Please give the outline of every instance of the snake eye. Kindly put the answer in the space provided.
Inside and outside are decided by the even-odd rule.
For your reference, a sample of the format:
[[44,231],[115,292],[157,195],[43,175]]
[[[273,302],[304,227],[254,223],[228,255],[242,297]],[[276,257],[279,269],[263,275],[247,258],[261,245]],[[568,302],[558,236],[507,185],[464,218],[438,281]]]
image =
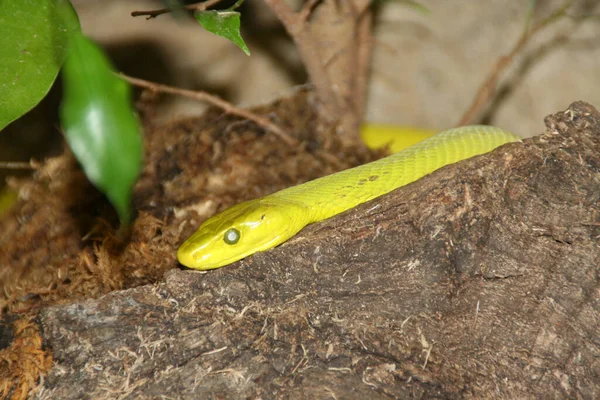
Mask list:
[[241,236],[241,235],[240,231],[234,228],[230,228],[232,229],[227,230],[224,235],[224,239],[225,243],[231,245],[235,244],[240,240]]

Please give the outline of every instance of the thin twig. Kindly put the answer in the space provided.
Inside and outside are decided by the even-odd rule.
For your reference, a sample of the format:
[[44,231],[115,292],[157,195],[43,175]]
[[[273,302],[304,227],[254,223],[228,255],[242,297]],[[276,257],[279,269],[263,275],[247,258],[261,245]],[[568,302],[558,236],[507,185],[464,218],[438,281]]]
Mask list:
[[131,77],[121,73],[116,75],[133,85],[151,90],[155,92],[169,93],[194,99],[202,102],[211,104],[221,109],[226,113],[244,118],[255,122],[256,124],[273,133],[288,145],[292,147],[298,146],[299,142],[279,127],[264,117],[258,115],[246,109],[239,108],[228,102],[218,97],[205,92],[182,89],[166,85],[156,83],[137,78]]
[[297,30],[302,28],[303,22],[300,18],[298,14],[293,10],[291,6],[282,0],[265,0],[265,2],[277,16],[284,26],[285,28],[292,37],[292,38],[297,34]]
[[361,122],[365,112],[368,83],[368,79],[372,56],[372,26],[373,16],[371,11],[367,8],[357,18],[356,41],[356,74],[353,91],[355,100],[355,111],[358,118],[357,124]]
[[317,4],[321,2],[323,0],[308,0],[304,5],[300,11],[299,14],[299,18],[303,23],[307,23],[313,10]]
[[9,161],[4,162],[0,161],[0,168],[3,169],[32,169],[37,169],[38,168],[35,162],[34,161],[26,162],[7,162]]
[[[496,90],[499,77],[502,72],[511,64],[515,57],[535,34],[555,21],[560,17],[566,14],[567,9],[573,4],[574,0],[568,0],[560,8],[547,18],[541,21],[530,30],[525,29],[520,39],[509,53],[499,58],[486,79],[478,91],[470,107],[460,120],[457,126],[469,125],[493,96]],[[527,24],[529,26],[529,18]]]
[[[208,1],[196,3],[182,7],[182,9],[190,11],[203,11],[214,6],[223,0],[206,0]],[[163,14],[172,12],[174,10],[171,8],[165,8],[163,9],[152,10],[146,11],[134,11],[129,14],[133,17],[142,16],[147,16],[147,19],[152,19],[158,16]]]
[[231,11],[235,10],[241,6],[244,2],[246,0],[238,0],[235,4],[225,10],[227,11]]

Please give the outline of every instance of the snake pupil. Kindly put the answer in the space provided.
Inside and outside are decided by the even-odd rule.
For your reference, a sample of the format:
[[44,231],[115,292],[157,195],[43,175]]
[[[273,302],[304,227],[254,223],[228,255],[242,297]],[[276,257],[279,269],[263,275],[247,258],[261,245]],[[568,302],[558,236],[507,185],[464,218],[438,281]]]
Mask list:
[[232,245],[237,243],[239,240],[241,236],[240,231],[234,228],[230,228],[232,229],[227,230],[224,235],[224,239],[225,243]]

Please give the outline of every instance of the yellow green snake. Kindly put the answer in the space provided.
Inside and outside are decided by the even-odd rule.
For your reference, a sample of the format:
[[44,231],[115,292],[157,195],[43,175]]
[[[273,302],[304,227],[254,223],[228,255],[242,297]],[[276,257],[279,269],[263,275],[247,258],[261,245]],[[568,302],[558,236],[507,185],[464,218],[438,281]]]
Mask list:
[[180,246],[177,253],[178,262],[192,269],[207,270],[222,267],[255,253],[272,248],[288,240],[309,224],[324,220],[414,181],[446,165],[488,152],[506,143],[521,140],[517,136],[498,128],[487,126],[468,126],[452,129],[439,133],[388,157],[279,191],[267,196],[238,204],[206,220],[193,235]]

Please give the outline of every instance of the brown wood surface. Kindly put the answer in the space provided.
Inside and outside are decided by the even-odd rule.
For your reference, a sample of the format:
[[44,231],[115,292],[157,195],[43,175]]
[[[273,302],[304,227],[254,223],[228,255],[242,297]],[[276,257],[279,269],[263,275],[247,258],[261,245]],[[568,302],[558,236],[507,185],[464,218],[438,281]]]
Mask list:
[[490,154],[447,167],[419,181],[320,224],[309,227],[283,246],[251,257],[232,266],[205,273],[183,270],[170,271],[164,283],[112,293],[95,300],[46,308],[40,315],[45,343],[53,351],[55,366],[45,379],[42,397],[53,398],[304,398],[308,399],[469,398],[600,398],[600,113],[588,104],[579,102],[546,119],[547,133],[498,149]]

